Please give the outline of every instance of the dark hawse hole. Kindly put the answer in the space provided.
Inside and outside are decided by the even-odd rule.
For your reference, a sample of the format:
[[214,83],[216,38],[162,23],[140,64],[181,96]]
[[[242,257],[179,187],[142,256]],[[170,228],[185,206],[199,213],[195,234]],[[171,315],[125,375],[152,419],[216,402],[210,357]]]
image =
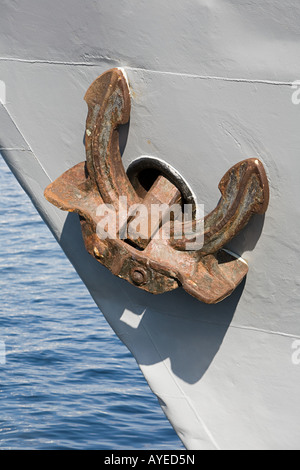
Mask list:
[[[170,180],[179,190],[182,196],[182,204],[191,204],[195,209],[196,205],[196,202],[189,186],[180,174],[167,163],[154,157],[147,156],[145,157],[141,157],[131,163],[127,170],[127,175],[138,195],[142,198],[144,198],[158,177],[161,175]],[[194,217],[195,211],[194,210],[193,215]]]
[[162,173],[158,170],[153,168],[148,168],[150,169],[145,169],[140,172],[137,176],[138,179],[141,186],[147,191],[149,191],[152,186],[157,179],[161,174]]

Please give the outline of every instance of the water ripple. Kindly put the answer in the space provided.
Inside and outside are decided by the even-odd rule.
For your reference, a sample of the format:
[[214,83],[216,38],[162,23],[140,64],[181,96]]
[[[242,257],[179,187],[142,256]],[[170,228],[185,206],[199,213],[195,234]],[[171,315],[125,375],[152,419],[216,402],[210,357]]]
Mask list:
[[0,364],[0,449],[183,449],[182,445],[151,392],[134,360],[125,347],[118,339],[92,301],[86,289],[48,230],[0,157],[0,286],[1,292],[0,315],[0,345],[5,343],[6,355],[6,364]]

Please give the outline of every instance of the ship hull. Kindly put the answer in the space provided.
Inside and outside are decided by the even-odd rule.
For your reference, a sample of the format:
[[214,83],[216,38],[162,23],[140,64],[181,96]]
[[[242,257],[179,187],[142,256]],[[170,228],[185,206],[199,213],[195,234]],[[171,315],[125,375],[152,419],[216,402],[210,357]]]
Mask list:
[[[80,0],[45,5],[41,2],[4,1],[2,7],[0,53],[0,80],[6,85],[0,110],[1,133],[0,138],[1,153],[80,276],[107,321],[134,356],[149,385],[187,449],[298,449],[300,440],[299,405],[300,370],[299,267],[299,187],[300,109],[295,81],[300,78],[300,66],[296,60],[300,7],[296,1],[289,0],[283,5],[277,1],[257,2],[180,1],[150,2],[127,1],[121,10],[117,0],[91,2],[86,8]],[[188,183],[207,212],[214,208],[219,198],[218,183],[229,167],[246,158],[258,158],[264,163],[270,184],[270,206],[265,216],[257,215],[228,248],[244,258],[249,266],[249,275],[230,297],[217,305],[207,305],[196,300],[181,289],[157,296],[142,291],[113,275],[87,253],[82,238],[78,216],[60,211],[45,200],[44,189],[65,171],[85,159],[84,137],[87,109],[83,98],[87,89],[94,79],[111,67],[124,67],[133,93],[130,125],[122,137],[124,168],[143,155],[160,158],[176,169]]]

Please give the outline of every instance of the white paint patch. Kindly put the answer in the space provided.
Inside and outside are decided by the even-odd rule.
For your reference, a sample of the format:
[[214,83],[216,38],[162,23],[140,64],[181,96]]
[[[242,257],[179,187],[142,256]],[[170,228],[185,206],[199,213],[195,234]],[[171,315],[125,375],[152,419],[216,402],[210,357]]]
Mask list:
[[142,320],[146,309],[141,313],[143,314],[136,314],[129,310],[125,309],[120,319],[122,322],[126,324],[132,328],[136,329],[139,327],[141,320]]

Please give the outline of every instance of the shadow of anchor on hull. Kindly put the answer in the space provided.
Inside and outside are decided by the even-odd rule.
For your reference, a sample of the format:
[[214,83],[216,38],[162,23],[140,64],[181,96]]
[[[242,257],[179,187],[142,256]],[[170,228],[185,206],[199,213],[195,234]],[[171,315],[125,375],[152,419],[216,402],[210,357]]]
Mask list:
[[233,252],[238,253],[243,257],[243,253],[253,251],[255,248],[259,240],[263,230],[265,219],[265,215],[254,214],[248,223],[247,227],[246,227],[239,233],[235,237],[228,245],[228,249],[232,250]]
[[[118,336],[129,349],[141,367],[165,363],[177,377],[189,384],[197,383],[209,368],[223,342],[234,316],[245,286],[245,279],[229,297],[217,305],[208,305],[200,302],[189,295],[181,288],[167,293],[155,296],[139,289],[113,275],[86,251],[82,237],[78,215],[68,213],[60,241],[60,244],[82,279],[108,322]],[[264,218],[258,216],[255,222],[249,224],[239,235],[244,249],[250,251],[254,248],[262,231]]]

